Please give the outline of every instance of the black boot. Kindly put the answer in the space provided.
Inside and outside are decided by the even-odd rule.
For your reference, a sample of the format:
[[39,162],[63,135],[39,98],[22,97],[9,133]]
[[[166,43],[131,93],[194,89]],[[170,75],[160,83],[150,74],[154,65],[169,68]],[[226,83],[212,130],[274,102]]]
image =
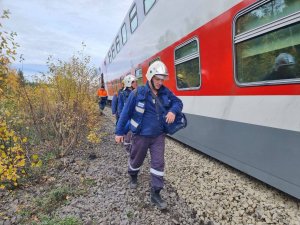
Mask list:
[[160,194],[160,190],[154,190],[152,187],[151,192],[151,202],[155,204],[158,208],[158,209],[162,210],[167,208],[167,205],[165,201],[161,198]]
[[130,180],[130,188],[132,189],[136,189],[137,187],[137,175],[130,175],[131,179]]

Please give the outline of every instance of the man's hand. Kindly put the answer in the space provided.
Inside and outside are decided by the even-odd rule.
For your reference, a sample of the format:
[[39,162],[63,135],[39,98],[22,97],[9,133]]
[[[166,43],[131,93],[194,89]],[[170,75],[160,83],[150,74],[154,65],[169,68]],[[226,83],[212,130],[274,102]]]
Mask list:
[[176,115],[172,112],[168,112],[166,116],[166,122],[169,123],[169,124],[174,122],[175,118]]
[[115,138],[116,143],[123,143],[124,141],[124,136],[120,136],[116,135]]

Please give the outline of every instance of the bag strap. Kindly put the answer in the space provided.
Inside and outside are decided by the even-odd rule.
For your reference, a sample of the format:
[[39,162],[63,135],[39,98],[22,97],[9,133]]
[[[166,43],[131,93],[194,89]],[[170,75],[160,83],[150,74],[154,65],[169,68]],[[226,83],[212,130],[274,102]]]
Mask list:
[[126,93],[125,92],[127,91],[123,90],[125,91],[122,91],[123,105],[125,105],[127,98],[126,97]]
[[152,96],[156,101],[160,107],[163,111],[165,114],[167,111],[160,101],[158,97],[159,96],[156,96],[151,90],[151,94]]
[[[167,113],[167,111],[163,106],[158,97],[158,96],[155,95],[152,90],[150,91],[152,96],[158,104],[155,104],[156,106],[158,105],[162,110],[165,115]],[[158,108],[156,107],[157,118],[159,119],[159,115]]]

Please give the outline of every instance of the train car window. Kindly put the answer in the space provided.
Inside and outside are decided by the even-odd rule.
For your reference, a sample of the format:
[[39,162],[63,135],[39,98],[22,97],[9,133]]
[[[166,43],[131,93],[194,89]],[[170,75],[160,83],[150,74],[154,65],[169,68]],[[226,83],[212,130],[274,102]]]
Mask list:
[[131,33],[133,33],[136,29],[138,26],[137,8],[135,4],[134,6],[131,10],[129,15],[130,23]]
[[115,56],[115,50],[114,45],[112,45],[111,50],[112,57],[114,60]]
[[135,77],[136,75],[138,85],[143,85],[142,72],[142,70],[143,69],[139,68],[135,70]]
[[200,87],[200,65],[199,46],[198,41],[197,39],[193,39],[179,46],[175,49],[175,61],[176,81],[177,89],[181,90],[192,89],[199,89]]
[[236,20],[235,27],[235,36],[234,40],[235,44],[235,78],[239,85],[258,85],[271,84],[294,83],[300,82],[300,24],[299,20],[300,16],[300,1],[290,0],[273,0],[257,7],[252,10],[245,13],[241,13]]
[[237,19],[236,28],[236,34],[239,34],[253,29],[269,23],[299,11],[300,10],[300,6],[299,1],[295,0],[273,0],[249,12],[242,16]]
[[123,46],[127,41],[127,34],[126,23],[124,23],[121,29],[122,41]]
[[117,36],[115,40],[116,50],[118,54],[120,51],[120,43],[119,36]]
[[148,13],[153,6],[156,1],[157,0],[144,0],[144,11],[145,15]]

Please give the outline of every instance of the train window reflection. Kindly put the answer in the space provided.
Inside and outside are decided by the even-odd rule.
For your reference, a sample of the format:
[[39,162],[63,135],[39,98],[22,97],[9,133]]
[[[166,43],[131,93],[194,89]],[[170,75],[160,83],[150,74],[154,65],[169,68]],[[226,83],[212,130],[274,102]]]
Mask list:
[[300,11],[300,1],[298,0],[273,0],[244,15],[239,18],[238,19],[236,25],[236,34],[239,34],[271,22],[284,17],[293,13]]
[[142,69],[140,68],[139,68],[135,70],[135,75],[137,79],[137,84],[139,85],[143,85],[142,73]]
[[255,82],[259,81],[291,79],[300,78],[300,24],[298,24],[286,27],[252,39],[243,42],[236,45],[237,59],[237,78],[240,83]]
[[131,32],[133,33],[136,29],[138,25],[137,10],[136,6],[135,4],[131,11],[129,15],[130,20],[130,24]]
[[175,60],[177,60],[184,57],[191,55],[195,53],[197,54],[198,52],[198,44],[196,40],[193,41],[189,43],[184,46],[181,47],[175,51]]
[[144,11],[146,15],[150,10],[156,1],[157,0],[144,0]]
[[194,40],[188,42],[183,45],[180,46],[175,49],[175,62],[176,80],[177,88],[180,89],[195,89],[200,87],[200,67],[198,42],[195,38]]
[[127,41],[127,33],[126,24],[124,23],[121,29],[122,41],[123,46]]

